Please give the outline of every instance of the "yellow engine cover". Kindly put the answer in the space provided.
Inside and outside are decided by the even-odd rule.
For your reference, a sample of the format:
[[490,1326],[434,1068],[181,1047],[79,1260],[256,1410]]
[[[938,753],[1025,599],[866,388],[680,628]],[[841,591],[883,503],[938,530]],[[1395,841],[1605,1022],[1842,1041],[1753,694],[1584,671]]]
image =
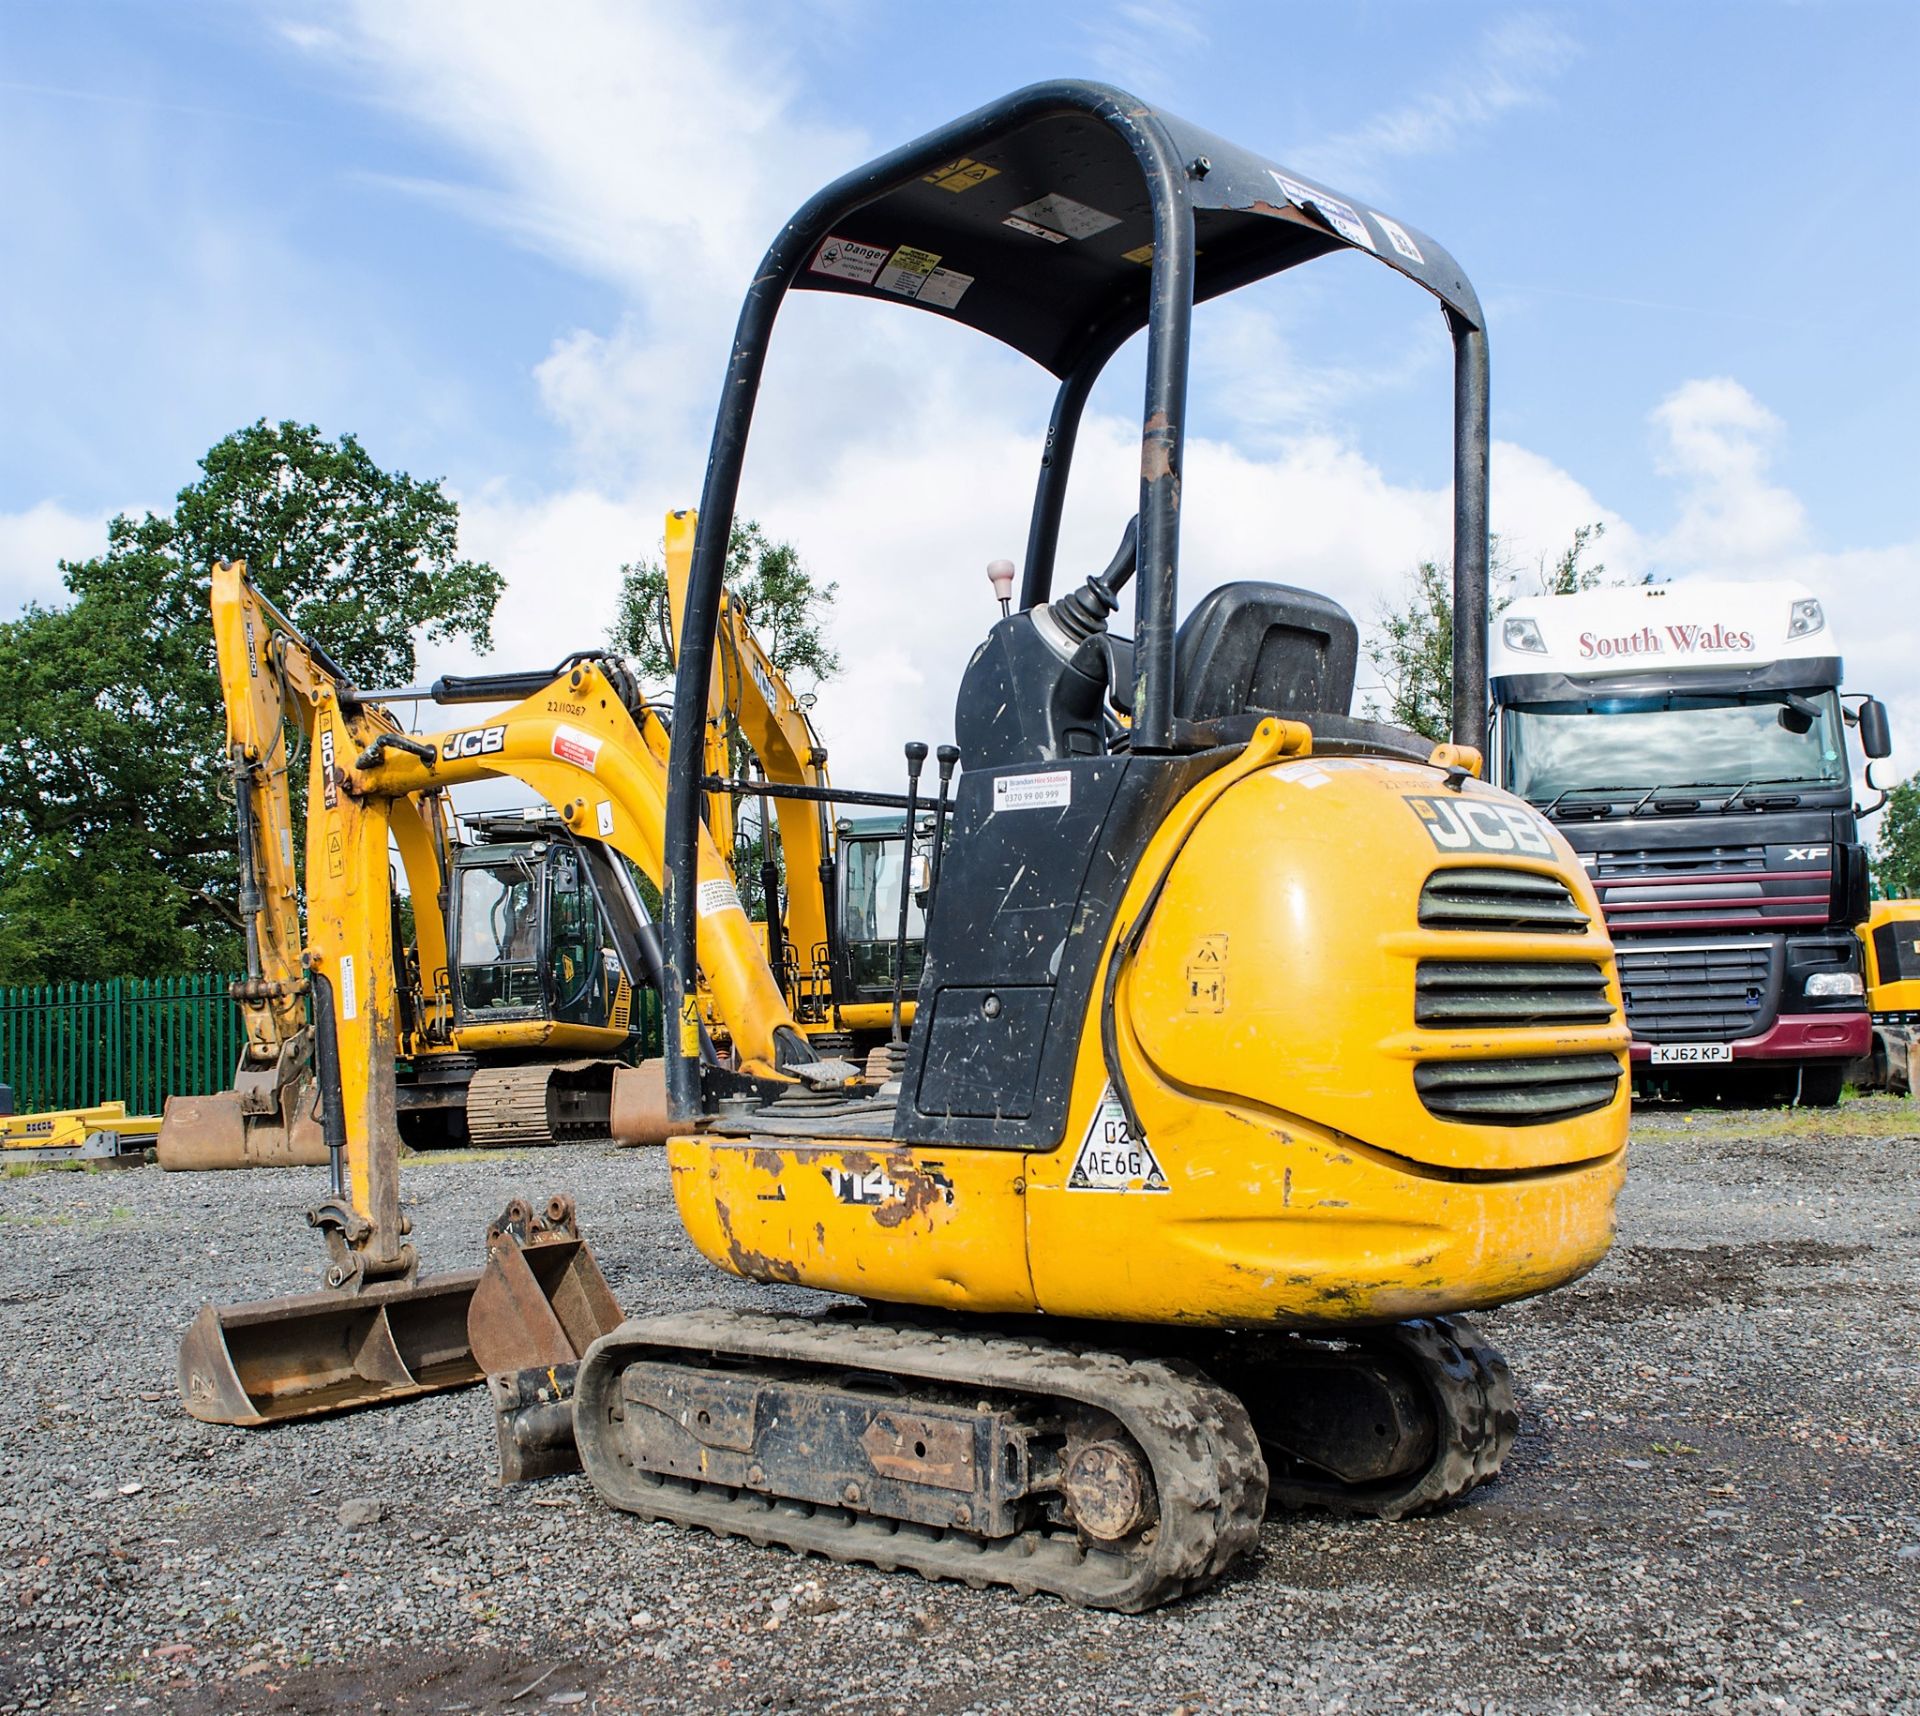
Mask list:
[[[1283,757],[1282,723],[1271,723],[1240,760],[1197,784],[1154,835],[1119,910],[1080,1039],[1066,1135],[1047,1152],[699,1136],[669,1145],[677,1198],[690,1233],[707,1256],[740,1274],[905,1302],[1166,1323],[1336,1325],[1472,1309],[1541,1291],[1579,1276],[1606,1253],[1625,1162],[1628,1033],[1598,903],[1572,850],[1526,805],[1457,772],[1376,758]],[[1516,888],[1525,908],[1505,920],[1498,903]]]

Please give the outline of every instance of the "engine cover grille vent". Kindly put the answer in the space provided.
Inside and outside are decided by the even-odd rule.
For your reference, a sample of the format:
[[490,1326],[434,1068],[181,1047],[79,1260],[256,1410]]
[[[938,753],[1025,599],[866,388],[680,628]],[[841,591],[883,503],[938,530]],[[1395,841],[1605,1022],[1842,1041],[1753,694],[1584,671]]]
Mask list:
[[1597,962],[1560,960],[1548,962],[1488,961],[1422,961],[1416,970],[1414,1021],[1421,1026],[1448,1027],[1604,1024],[1614,1017],[1604,971]]
[[1553,876],[1531,871],[1489,867],[1452,867],[1433,872],[1422,889],[1417,916],[1421,928],[1579,934],[1587,929],[1590,921],[1563,881]]
[[1563,1056],[1432,1062],[1415,1067],[1414,1084],[1427,1110],[1442,1119],[1497,1125],[1528,1125],[1569,1119],[1605,1108],[1615,1097],[1621,1076],[1621,1064],[1613,1054],[1597,1053]]

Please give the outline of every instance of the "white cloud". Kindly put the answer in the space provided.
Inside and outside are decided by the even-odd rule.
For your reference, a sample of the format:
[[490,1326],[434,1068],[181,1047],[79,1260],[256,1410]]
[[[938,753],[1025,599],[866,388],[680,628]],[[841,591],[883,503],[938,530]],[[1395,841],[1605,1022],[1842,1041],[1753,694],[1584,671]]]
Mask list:
[[1682,482],[1684,495],[1680,517],[1661,545],[1664,556],[1675,564],[1696,569],[1737,569],[1802,548],[1808,525],[1799,498],[1769,479],[1768,468],[1785,426],[1741,384],[1727,377],[1689,380],[1663,400],[1650,415],[1659,437],[1658,468]]
[[1453,151],[1510,113],[1545,104],[1548,86],[1579,57],[1579,43],[1548,20],[1524,14],[1505,19],[1485,30],[1472,64],[1454,67],[1442,86],[1376,116],[1359,127],[1289,151],[1289,162],[1334,184],[1372,189],[1390,161]]
[[1893,780],[1920,761],[1920,689],[1912,665],[1920,656],[1920,623],[1912,593],[1920,587],[1920,542],[1835,549],[1816,544],[1804,503],[1772,475],[1773,457],[1787,430],[1781,419],[1737,380],[1717,377],[1690,379],[1659,402],[1648,418],[1655,432],[1657,468],[1674,480],[1679,492],[1674,525],[1651,544],[1652,561],[1667,573],[1739,580],[1789,578],[1802,580],[1821,597],[1846,667],[1847,688],[1878,693],[1890,703],[1896,741],[1896,756],[1880,770]]
[[18,513],[0,513],[0,614],[10,618],[26,601],[57,604],[65,599],[58,561],[83,559],[104,549],[107,518],[77,514],[48,499]]

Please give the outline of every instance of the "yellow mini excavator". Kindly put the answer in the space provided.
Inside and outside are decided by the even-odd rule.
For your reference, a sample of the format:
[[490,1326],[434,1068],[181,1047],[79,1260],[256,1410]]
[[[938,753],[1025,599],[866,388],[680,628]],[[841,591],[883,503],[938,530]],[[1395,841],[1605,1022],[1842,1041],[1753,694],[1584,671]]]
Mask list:
[[[1486,715],[1488,375],[1482,310],[1459,265],[1428,235],[1111,88],[1065,81],[1026,88],[841,178],[794,214],[754,273],[731,350],[689,575],[669,755],[664,936],[674,1197],[696,1246],[736,1275],[858,1298],[856,1312],[685,1311],[635,1318],[595,1342],[575,1375],[571,1420],[496,1377],[503,1443],[571,1433],[588,1478],[615,1508],[831,1556],[1137,1610],[1203,1585],[1251,1545],[1266,1507],[1320,1505],[1392,1518],[1450,1503],[1498,1470],[1517,1423],[1507,1368],[1460,1314],[1562,1286],[1606,1253],[1626,1155],[1628,1043],[1610,945],[1583,869],[1548,822],[1478,778]],[[780,304],[797,288],[910,307],[1004,342],[1058,378],[1017,601],[972,651],[954,717],[964,770],[930,903],[916,1026],[897,1082],[741,1086],[704,1059],[687,1005],[709,926],[698,721],[714,657],[725,553],[761,371]],[[1454,743],[1441,745],[1348,714],[1358,637],[1337,602],[1274,582],[1225,583],[1181,614],[1178,582],[1190,318],[1195,304],[1341,251],[1384,266],[1438,299],[1455,350]],[[1053,594],[1061,505],[1082,407],[1109,358],[1145,330],[1138,515],[1108,567]],[[1112,625],[1131,583],[1134,636]]]
[[[448,1349],[489,1371],[505,1475],[537,1475],[574,1458],[616,1509],[831,1556],[1137,1611],[1205,1585],[1251,1546],[1267,1508],[1321,1506],[1393,1519],[1451,1503],[1497,1472],[1517,1425],[1507,1366],[1461,1315],[1564,1285],[1605,1255],[1626,1160],[1628,1035],[1598,902],[1570,848],[1530,807],[1479,780],[1486,715],[1488,371],[1482,310],[1459,265],[1428,235],[1109,87],[1061,81],[1023,89],[843,177],[796,212],[753,275],[732,349],[687,579],[657,848],[663,882],[669,1160],[679,1217],[702,1253],[737,1276],[854,1299],[816,1315],[707,1309],[609,1322],[565,1199],[495,1224],[488,1258],[536,1277],[522,1340],[489,1340],[470,1276],[417,1283],[384,1152],[393,997],[385,959],[348,963],[387,934],[387,828],[410,795],[485,772],[511,773],[623,852],[648,841],[621,688],[590,660],[500,718],[490,737],[410,741],[362,709],[319,706],[309,848],[310,974],[337,1193],[313,1214],[361,1316],[305,1374],[258,1365],[260,1417],[444,1384]],[[1018,595],[975,648],[959,686],[953,752],[965,766],[915,885],[924,744],[910,744],[898,895],[924,896],[927,940],[910,1040],[868,1079],[808,1046],[702,820],[715,780],[705,724],[722,625],[724,560],[758,387],[778,309],[796,288],[908,306],[1006,343],[1057,379]],[[1338,602],[1275,582],[1224,583],[1181,614],[1178,585],[1189,331],[1194,304],[1343,251],[1385,266],[1439,301],[1455,354],[1453,743],[1351,717],[1357,630]],[[1110,357],[1145,331],[1138,512],[1110,565],[1054,595],[1060,517],[1082,408]],[[211,1362],[252,1338],[238,1325],[181,1355],[190,1408],[216,1418],[233,1377]],[[742,1057],[721,1065],[701,1032],[700,979],[719,997]],[[433,1307],[466,1305],[471,1339],[457,1343]],[[766,797],[813,804],[807,787],[765,782]],[[1131,585],[1133,637],[1113,625]],[[403,1309],[381,1325],[383,1280]]]

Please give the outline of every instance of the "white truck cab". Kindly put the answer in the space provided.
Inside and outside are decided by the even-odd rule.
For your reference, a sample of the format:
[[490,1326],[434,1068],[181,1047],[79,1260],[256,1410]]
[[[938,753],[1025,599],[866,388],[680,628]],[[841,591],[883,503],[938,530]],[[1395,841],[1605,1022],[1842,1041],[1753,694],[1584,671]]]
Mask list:
[[1885,709],[1868,697],[1856,713],[1842,704],[1843,662],[1819,596],[1797,581],[1684,581],[1518,599],[1493,619],[1490,652],[1492,777],[1552,819],[1587,864],[1614,940],[1638,1073],[1683,1082],[1699,1067],[1718,1067],[1761,1093],[1818,1104],[1838,1099],[1845,1062],[1866,1052],[1871,1038],[1854,927],[1868,912],[1867,854],[1859,839],[1846,729],[1855,724],[1868,757],[1887,754]]

